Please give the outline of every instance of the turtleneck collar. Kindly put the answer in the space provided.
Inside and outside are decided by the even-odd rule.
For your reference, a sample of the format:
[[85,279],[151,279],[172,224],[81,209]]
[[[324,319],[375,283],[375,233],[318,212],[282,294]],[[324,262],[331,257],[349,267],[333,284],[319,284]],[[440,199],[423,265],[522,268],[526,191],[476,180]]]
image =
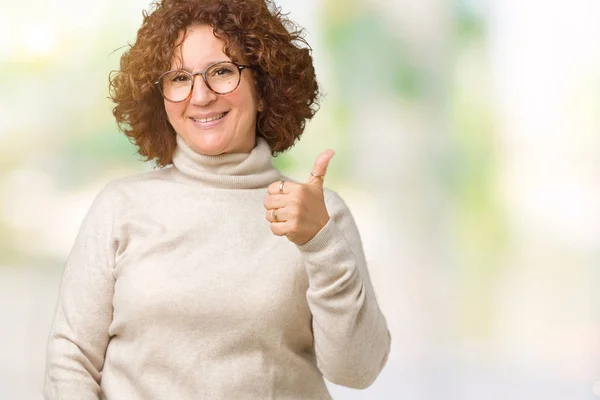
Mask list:
[[253,189],[264,188],[281,177],[280,172],[271,165],[271,149],[265,139],[258,137],[256,145],[250,153],[235,153],[212,156],[197,153],[187,145],[181,137],[176,135],[177,146],[173,156],[173,165],[171,172],[176,181],[197,185],[208,188],[231,189]]

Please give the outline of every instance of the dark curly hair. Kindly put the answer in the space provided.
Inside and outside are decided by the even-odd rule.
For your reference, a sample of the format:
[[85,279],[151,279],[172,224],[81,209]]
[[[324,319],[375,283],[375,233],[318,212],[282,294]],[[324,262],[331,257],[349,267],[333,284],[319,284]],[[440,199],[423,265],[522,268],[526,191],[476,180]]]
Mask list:
[[303,37],[303,30],[290,21],[271,0],[158,0],[152,4],[149,12],[143,11],[143,23],[138,31],[136,40],[121,57],[120,70],[111,72],[109,79],[110,98],[116,105],[113,110],[118,126],[138,148],[138,153],[148,161],[153,159],[158,166],[165,166],[171,163],[176,144],[176,133],[168,121],[162,97],[154,83],[162,73],[170,68],[179,35],[194,24],[207,24],[213,27],[214,35],[225,42],[224,53],[233,60],[240,56],[253,68],[257,90],[264,108],[257,116],[256,134],[266,139],[275,155],[289,149],[302,134],[306,120],[312,118],[318,108],[318,97],[319,91],[311,55],[311,49]]

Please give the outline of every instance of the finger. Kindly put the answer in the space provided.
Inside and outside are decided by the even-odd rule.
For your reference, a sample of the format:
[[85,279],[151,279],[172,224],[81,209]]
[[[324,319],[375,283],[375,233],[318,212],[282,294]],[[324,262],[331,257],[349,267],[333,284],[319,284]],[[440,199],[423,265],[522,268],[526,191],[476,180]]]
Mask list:
[[289,199],[286,198],[286,195],[275,194],[273,195],[269,195],[265,198],[264,202],[264,206],[267,210],[286,207],[285,206],[289,203]]
[[[280,208],[282,209],[271,209],[266,211],[265,213],[265,217],[269,222],[273,224],[274,223],[276,224],[285,222],[289,217],[285,210],[286,209]],[[277,221],[275,220],[275,216],[277,217]]]
[[335,154],[334,150],[328,149],[320,154],[317,158],[307,182],[307,184],[315,185],[323,188],[323,181],[330,161]]
[[270,226],[272,233],[278,236],[286,236],[289,231],[288,225],[287,221],[282,223],[271,223]]
[[268,187],[268,193],[272,195],[275,194],[281,194],[280,191],[280,186],[283,190],[283,194],[288,194],[296,188],[299,184],[295,182],[285,180],[282,186],[281,184],[281,180],[271,183]]

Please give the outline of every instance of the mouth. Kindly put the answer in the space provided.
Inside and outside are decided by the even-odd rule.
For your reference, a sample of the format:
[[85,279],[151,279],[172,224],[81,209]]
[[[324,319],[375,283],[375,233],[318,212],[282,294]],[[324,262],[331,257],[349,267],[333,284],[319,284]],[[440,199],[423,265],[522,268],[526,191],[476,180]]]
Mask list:
[[225,117],[228,113],[229,112],[224,112],[205,118],[196,118],[190,117],[191,120],[198,123],[207,123],[219,120]]

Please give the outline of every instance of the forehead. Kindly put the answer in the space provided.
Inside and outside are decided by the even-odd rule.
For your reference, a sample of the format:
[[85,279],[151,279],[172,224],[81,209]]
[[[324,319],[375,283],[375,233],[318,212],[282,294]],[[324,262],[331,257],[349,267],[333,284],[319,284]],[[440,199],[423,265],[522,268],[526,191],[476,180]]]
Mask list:
[[185,36],[182,30],[177,41],[178,45],[174,50],[174,56],[172,62],[173,67],[181,68],[182,67],[187,70],[202,70],[211,63],[231,60],[224,52],[225,42],[221,39],[216,37],[213,32],[213,28],[209,25],[193,25],[185,30]]

